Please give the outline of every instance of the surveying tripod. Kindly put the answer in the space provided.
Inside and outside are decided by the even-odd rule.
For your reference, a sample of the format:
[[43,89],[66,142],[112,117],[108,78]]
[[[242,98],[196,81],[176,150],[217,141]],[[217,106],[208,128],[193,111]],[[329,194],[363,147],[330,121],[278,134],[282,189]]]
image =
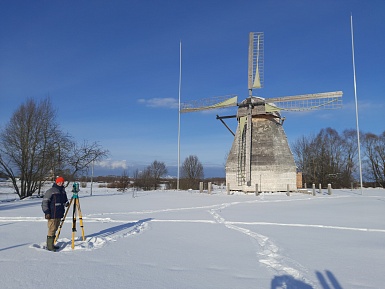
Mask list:
[[80,222],[80,226],[82,230],[82,240],[85,241],[83,222],[82,215],[80,207],[80,202],[78,194],[79,190],[80,191],[79,187],[79,183],[75,182],[73,186],[72,192],[73,194],[64,216],[62,219],[58,229],[58,231],[55,238],[54,243],[55,244],[59,237],[61,230],[62,227],[65,221],[67,215],[71,207],[71,205],[73,205],[73,209],[72,230],[72,243],[71,248],[74,249],[74,244],[76,228],[76,215],[78,214]]

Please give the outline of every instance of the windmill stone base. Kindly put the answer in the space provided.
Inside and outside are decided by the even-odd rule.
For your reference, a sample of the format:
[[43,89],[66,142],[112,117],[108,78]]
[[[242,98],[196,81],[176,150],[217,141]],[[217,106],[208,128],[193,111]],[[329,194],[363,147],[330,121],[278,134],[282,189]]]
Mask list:
[[[296,182],[296,167],[293,155],[288,144],[287,138],[283,129],[282,124],[274,115],[254,115],[251,122],[251,146],[247,144],[245,137],[247,128],[247,123],[243,128],[239,124],[237,129],[233,144],[226,163],[226,182],[229,186],[229,190],[235,190],[247,192],[255,192],[256,184],[258,184],[258,191],[269,192],[275,192],[291,190],[292,191],[297,189]],[[245,161],[249,158],[249,162]]]

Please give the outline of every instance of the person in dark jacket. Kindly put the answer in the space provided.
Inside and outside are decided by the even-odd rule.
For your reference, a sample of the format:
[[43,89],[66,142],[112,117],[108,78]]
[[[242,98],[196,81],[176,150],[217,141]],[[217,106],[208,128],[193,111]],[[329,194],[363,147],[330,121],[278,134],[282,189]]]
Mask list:
[[60,248],[54,245],[54,241],[56,232],[65,213],[65,207],[69,206],[67,195],[64,186],[64,178],[59,176],[53,185],[44,195],[42,203],[42,209],[48,222],[47,247],[48,251],[55,251]]

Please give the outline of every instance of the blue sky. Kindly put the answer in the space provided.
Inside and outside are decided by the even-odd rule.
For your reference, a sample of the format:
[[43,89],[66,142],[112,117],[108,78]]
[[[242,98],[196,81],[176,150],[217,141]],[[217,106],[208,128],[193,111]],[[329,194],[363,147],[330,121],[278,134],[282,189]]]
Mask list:
[[[165,162],[168,167],[177,166],[178,136],[178,116],[179,46],[182,42],[182,101],[237,93],[240,101],[247,97],[247,72],[248,32],[263,31],[265,39],[264,54],[264,88],[253,93],[264,98],[342,90],[344,108],[339,110],[282,114],[287,117],[284,125],[290,144],[302,136],[317,134],[322,128],[331,127],[341,132],[345,129],[355,129],[355,114],[350,24],[350,16],[353,15],[360,130],[378,134],[384,132],[385,56],[385,0],[359,1],[316,0],[216,1],[166,1],[19,1],[0,1],[0,126],[4,126],[14,111],[29,97],[40,99],[49,96],[58,112],[58,117],[62,130],[69,133],[78,141],[96,141],[111,152],[105,167],[121,168],[126,165],[130,175],[135,167],[148,165],[155,160]],[[197,155],[207,171],[217,167],[223,171],[226,156],[234,138],[215,117],[218,112],[181,114],[181,163],[188,155]],[[219,111],[220,115],[235,114],[235,108]],[[226,122],[235,129],[235,120]]]

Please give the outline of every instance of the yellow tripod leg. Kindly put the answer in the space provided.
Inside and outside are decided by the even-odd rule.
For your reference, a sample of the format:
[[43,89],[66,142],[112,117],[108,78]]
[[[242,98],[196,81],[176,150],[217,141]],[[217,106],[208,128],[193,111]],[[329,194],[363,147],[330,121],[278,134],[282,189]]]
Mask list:
[[79,217],[80,226],[82,231],[82,240],[85,241],[85,237],[83,224],[83,220],[81,211],[80,206],[80,200],[77,201],[77,206]]
[[73,211],[73,217],[72,234],[72,243],[71,248],[74,249],[75,234],[76,230],[76,206],[78,199],[76,198],[74,202]]
[[73,201],[72,197],[69,204],[69,205],[66,210],[64,217],[63,217],[59,226],[58,231],[56,235],[54,240],[54,244],[56,243],[59,237],[61,230],[62,227],[64,223],[69,210]]

